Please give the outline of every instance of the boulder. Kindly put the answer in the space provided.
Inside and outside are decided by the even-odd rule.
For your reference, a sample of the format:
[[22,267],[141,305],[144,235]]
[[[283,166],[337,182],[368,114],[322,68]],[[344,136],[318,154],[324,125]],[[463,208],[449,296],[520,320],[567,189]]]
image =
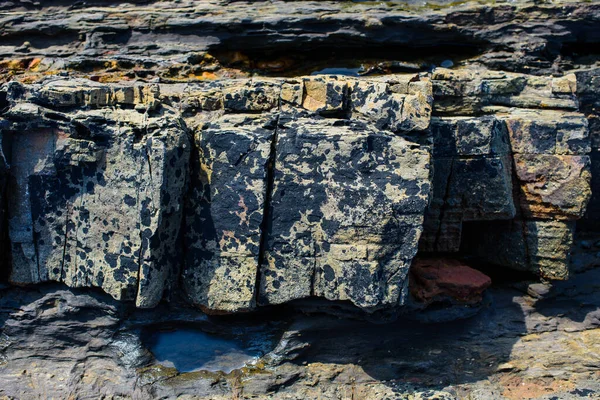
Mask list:
[[457,259],[445,258],[419,258],[415,259],[411,267],[410,280],[410,291],[413,297],[419,301],[427,304],[437,301],[451,300],[459,303],[472,304],[481,302],[483,293],[492,283],[491,279],[481,272],[466,265]]

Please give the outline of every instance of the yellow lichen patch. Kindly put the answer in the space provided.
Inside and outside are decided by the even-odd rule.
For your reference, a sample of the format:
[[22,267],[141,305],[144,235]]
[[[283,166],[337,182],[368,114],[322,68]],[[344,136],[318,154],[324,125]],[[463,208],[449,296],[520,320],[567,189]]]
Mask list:
[[4,68],[14,72],[15,71],[21,71],[26,69],[29,63],[29,60],[25,59],[9,59],[11,60],[6,60],[0,61],[0,68]]
[[324,82],[320,81],[313,80],[313,81],[308,80],[304,82],[304,97],[302,106],[308,110],[312,111],[317,110],[326,106],[327,98],[327,86]]

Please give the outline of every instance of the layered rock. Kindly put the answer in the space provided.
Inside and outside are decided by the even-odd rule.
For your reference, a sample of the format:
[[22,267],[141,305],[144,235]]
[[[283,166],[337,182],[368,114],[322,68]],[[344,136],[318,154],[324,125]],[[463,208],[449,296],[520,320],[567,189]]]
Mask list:
[[[576,70],[580,47],[600,41],[594,27],[600,8],[595,4],[563,2],[541,5],[520,1],[509,4],[436,6],[321,2],[218,3],[152,1],[143,10],[129,4],[117,9],[108,3],[79,5],[68,10],[60,1],[41,5],[12,2],[1,20],[0,81],[21,80],[3,85],[0,95],[3,158],[0,162],[0,192],[6,179],[7,223],[0,224],[0,240],[8,230],[10,281],[21,284],[58,280],[72,286],[99,286],[119,300],[135,300],[140,307],[153,306],[173,288],[182,288],[189,301],[210,312],[236,312],[313,296],[349,302],[367,311],[399,305],[405,300],[407,270],[418,249],[426,253],[454,253],[474,255],[495,264],[536,273],[550,279],[566,279],[575,221],[584,216],[597,169],[597,70],[593,56],[587,68]],[[346,76],[404,70],[413,72],[370,77],[319,75],[302,76],[323,67],[317,61],[337,64],[345,57],[365,64],[361,69],[342,68]],[[595,225],[597,203],[593,197],[585,224]],[[515,28],[527,19],[528,29]],[[59,73],[70,77],[48,78]]]
[[426,215],[425,231],[420,244],[421,250],[427,252],[457,252],[461,245],[463,221],[478,221],[510,219],[515,216],[515,207],[513,197],[512,160],[506,127],[503,122],[494,117],[438,117],[433,119],[431,128],[433,144],[434,193]]
[[82,80],[50,80],[43,84],[4,86],[8,107],[3,116],[3,145],[9,166],[9,230],[12,257],[11,282],[23,284],[57,280],[75,287],[96,285],[120,300],[135,300],[140,307],[154,306],[170,288],[182,286],[191,302],[210,312],[234,312],[314,296],[347,301],[367,311],[404,304],[408,269],[418,249],[425,252],[456,252],[465,248],[494,263],[558,279],[566,278],[575,219],[581,218],[590,195],[589,123],[583,114],[568,109],[577,107],[573,77],[549,78],[468,69],[457,71],[438,69],[432,82],[421,74],[360,78],[328,76],[218,81],[190,84],[100,84]]
[[[4,116],[6,120],[2,132],[4,150],[10,167],[8,198],[8,222],[12,261],[10,281],[18,285],[58,280],[72,287],[99,287],[119,300],[135,300],[138,306],[145,307],[156,305],[176,278],[179,259],[178,239],[181,223],[183,189],[186,185],[189,145],[185,126],[174,111],[164,108],[152,113],[105,107],[109,105],[133,105],[135,87],[112,88],[58,81],[42,86],[33,86],[26,89],[13,85],[8,87],[10,101],[14,104]],[[73,106],[90,108],[71,111]]]
[[217,82],[195,85],[110,85],[61,80],[26,86],[10,83],[4,88],[10,108],[5,112],[2,135],[10,169],[9,230],[12,253],[11,281],[17,285],[57,280],[73,287],[98,286],[118,300],[135,300],[139,307],[155,306],[165,292],[181,284],[191,302],[210,312],[235,312],[312,296],[349,301],[366,310],[402,305],[406,292],[408,268],[416,250],[431,186],[428,150],[401,137],[400,132],[424,132],[429,126],[432,99],[430,82],[414,74],[374,79],[359,79],[328,77]]
[[[217,72],[219,62],[213,57],[206,57],[205,52],[221,53],[230,50],[242,53],[225,57],[237,63],[256,67],[268,73],[278,73],[314,51],[316,59],[337,50],[351,54],[352,58],[366,49],[388,54],[398,51],[400,60],[425,48],[431,48],[436,56],[461,58],[485,65],[490,69],[550,74],[573,67],[572,53],[578,52],[578,46],[592,46],[600,40],[596,26],[600,9],[598,3],[563,0],[544,4],[523,0],[507,2],[467,2],[458,4],[444,0],[429,3],[407,2],[387,2],[283,1],[227,3],[210,0],[150,1],[143,8],[134,2],[123,4],[98,0],[70,6],[56,0],[43,2],[13,1],[0,5],[5,11],[1,21],[3,42],[0,48],[0,57],[10,59],[1,65],[8,73],[20,75],[25,70],[35,75],[66,70],[80,71],[103,80],[162,78],[181,81],[206,78]],[[252,53],[275,53],[263,59],[252,60]]]
[[[463,119],[468,120],[481,113],[495,113],[496,129],[465,131],[447,144],[438,138],[438,146],[434,146],[434,154],[438,153],[438,177],[433,179],[437,183],[429,213],[428,221],[421,248],[426,251],[458,251],[461,244],[491,263],[534,272],[548,279],[564,279],[568,276],[569,256],[573,237],[574,221],[582,217],[591,194],[590,149],[589,124],[584,115],[574,111],[578,106],[575,75],[553,78],[511,73],[501,73],[472,69],[453,71],[440,69],[433,74],[434,113],[440,115],[439,122],[433,124],[434,141],[439,137],[453,138],[452,131],[458,130]],[[478,174],[474,184],[454,176],[460,173],[447,166],[456,164],[456,156],[450,161],[444,161],[454,152],[460,156],[464,141],[475,142],[482,139],[497,145],[469,155],[470,161],[497,165],[496,171],[491,168],[478,168],[468,175]],[[469,203],[459,199],[461,195],[471,200],[478,199],[478,193],[498,204],[475,218],[469,217]],[[467,240],[460,240],[462,221],[487,220],[506,220],[505,222],[472,222]],[[436,225],[437,216],[444,216]],[[444,181],[448,189],[442,191]]]

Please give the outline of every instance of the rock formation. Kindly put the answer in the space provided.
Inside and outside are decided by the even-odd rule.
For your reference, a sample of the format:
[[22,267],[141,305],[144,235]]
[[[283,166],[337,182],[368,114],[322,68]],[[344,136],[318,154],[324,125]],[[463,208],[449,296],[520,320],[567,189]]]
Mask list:
[[[100,2],[66,7],[60,3],[39,4],[16,1],[3,6],[0,87],[3,205],[2,234],[8,254],[2,267],[10,282],[19,285],[56,281],[72,287],[98,287],[118,300],[134,301],[139,308],[153,307],[183,290],[189,302],[211,313],[231,313],[313,297],[348,302],[367,312],[400,307],[407,301],[408,270],[418,251],[427,255],[455,253],[472,255],[491,264],[535,273],[545,279],[567,279],[576,221],[584,216],[597,170],[597,68],[592,60],[580,61],[581,46],[598,43],[598,4],[566,3],[543,5],[523,3],[457,7],[323,2],[219,3],[151,2],[149,8]],[[356,49],[356,58],[378,59],[387,48],[390,54],[356,74],[303,75],[302,70],[336,49],[343,56]],[[599,214],[594,201],[584,221],[591,227]],[[422,50],[411,59],[401,52]],[[520,21],[527,21],[527,29],[516,28]],[[454,61],[434,59],[450,54]]]
[[[370,1],[106,0],[8,0],[0,5],[0,398],[199,398],[348,399],[423,398],[451,399],[594,398],[600,391],[597,360],[600,326],[600,5],[597,1]],[[191,357],[211,349],[211,341],[242,341],[246,347],[218,353],[223,360],[251,347],[250,362],[209,371],[204,363],[184,369],[155,350],[156,337],[169,330],[202,333],[167,345]]]

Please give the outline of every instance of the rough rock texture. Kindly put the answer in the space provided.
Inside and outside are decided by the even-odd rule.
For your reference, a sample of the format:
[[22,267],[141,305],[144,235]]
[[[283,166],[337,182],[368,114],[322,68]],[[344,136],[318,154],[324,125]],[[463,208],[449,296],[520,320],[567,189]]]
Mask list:
[[[222,3],[205,1],[196,3],[151,2],[145,9],[108,3],[67,8],[59,3],[7,5],[0,34],[5,40],[0,52],[5,55],[2,94],[2,140],[7,168],[7,232],[12,255],[7,266],[11,282],[21,284],[55,280],[74,286],[98,286],[117,299],[136,301],[139,307],[151,307],[182,287],[191,302],[211,313],[232,313],[314,296],[350,302],[368,312],[405,304],[408,268],[416,253],[470,253],[496,265],[533,272],[547,279],[567,279],[576,220],[582,218],[592,197],[586,224],[594,226],[595,205],[591,190],[597,145],[596,68],[579,69],[581,46],[596,43],[597,4],[532,5],[526,2],[463,7],[319,2]],[[385,73],[379,76],[301,75],[314,70],[320,57],[333,64],[340,63],[332,53],[365,61],[362,70],[342,69],[344,75]],[[430,53],[393,60],[389,54],[408,54],[420,46]],[[27,31],[30,40],[22,44],[16,33]],[[514,28],[526,18],[528,31]],[[54,78],[58,68],[66,77]],[[596,63],[593,53],[586,66]]]
[[[266,399],[397,399],[448,399],[505,400],[596,399],[600,393],[597,359],[600,341],[599,268],[571,276],[571,280],[548,285],[532,282],[502,284],[488,289],[493,298],[480,314],[470,319],[440,324],[426,324],[405,318],[391,324],[375,324],[332,316],[306,315],[287,310],[283,321],[281,315],[263,314],[255,322],[214,319],[181,304],[162,305],[152,310],[135,310],[102,294],[48,285],[37,289],[4,288],[0,295],[0,320],[3,326],[0,338],[0,396],[11,398],[96,398],[100,396],[117,398]],[[264,331],[275,333],[276,341],[272,349],[253,365],[229,373],[202,371],[182,373],[155,360],[144,342],[147,329],[187,327],[191,325],[208,332],[225,336],[233,330],[255,340],[262,340]]]
[[181,119],[168,108],[152,114],[130,110],[100,108],[71,112],[73,106],[96,106],[109,103],[132,104],[135,88],[111,88],[89,85],[81,89],[80,82],[59,81],[43,86],[33,86],[25,89],[11,83],[7,89],[13,106],[4,115],[3,143],[10,165],[8,188],[8,225],[12,256],[11,283],[20,284],[59,281],[73,287],[96,286],[120,300],[135,300],[139,307],[156,306],[177,275],[179,260],[178,240],[182,208],[181,201],[187,173],[189,145],[185,127]]
[[[88,0],[84,2],[12,0],[0,3],[0,327],[0,398],[81,398],[492,399],[571,399],[600,397],[598,380],[600,223],[600,4],[596,1],[430,1],[426,2],[163,0],[138,1]],[[210,348],[212,341],[242,336],[253,346],[273,348],[248,365],[228,373],[200,370],[184,374],[156,353],[148,340],[156,331],[196,327],[213,339],[198,343],[178,343],[184,350]],[[251,318],[212,316],[253,311]]]
[[260,301],[269,304],[277,304],[296,299],[312,296],[324,297],[330,300],[347,300],[364,309],[403,303],[408,269],[417,249],[423,217],[429,194],[429,153],[403,139],[371,129],[363,124],[342,125],[335,121],[312,121],[308,119],[287,120],[283,116],[278,125],[275,150],[273,184],[264,260],[260,270],[261,286]]
[[195,137],[198,150],[198,160],[194,159],[190,184],[192,192],[187,209],[185,241],[186,247],[186,266],[182,278],[184,287],[194,302],[210,310],[232,311],[250,309],[255,306],[256,281],[261,241],[261,227],[266,200],[268,163],[275,130],[264,128],[270,121],[246,115],[234,115],[212,122],[203,127]]
[[[569,258],[575,220],[582,217],[591,196],[590,139],[589,123],[584,114],[570,111],[577,108],[575,75],[569,74],[559,78],[541,77],[512,73],[471,70],[456,71],[437,69],[433,75],[434,105],[434,113],[441,115],[439,123],[433,125],[433,134],[442,144],[437,162],[443,175],[435,179],[433,205],[422,243],[423,251],[459,251],[461,243],[491,263],[534,272],[548,279],[565,279],[568,275]],[[483,174],[475,184],[460,179],[461,165],[456,160],[464,150],[464,142],[473,143],[480,137],[497,146],[485,147],[470,155],[468,161],[489,164],[467,175]],[[478,198],[480,192],[489,193],[497,204],[486,217],[468,218],[461,209],[469,206],[469,202]],[[459,131],[462,126],[453,120],[476,115],[494,112],[498,128]],[[487,220],[508,220],[503,222],[472,222],[466,240],[460,241],[462,221]],[[507,152],[506,143],[512,156],[502,158],[497,156]],[[469,199],[466,203],[460,199],[461,195]],[[445,182],[447,189],[441,190]]]
[[[249,310],[260,304],[276,304],[314,295],[334,300],[350,300],[365,310],[403,304],[408,268],[414,257],[431,186],[428,149],[393,134],[428,129],[431,110],[431,86],[428,80],[412,74],[379,79],[321,78],[246,80],[191,85],[123,84],[102,84],[60,79],[32,85],[5,84],[8,106],[3,115],[3,140],[10,167],[9,213],[8,217],[12,259],[10,281],[16,284],[61,281],[72,287],[97,286],[119,300],[135,300],[139,307],[154,307],[179,280],[193,303],[216,313]],[[356,97],[358,90],[373,91],[373,104],[365,104],[363,97]]]
[[184,80],[209,76],[215,72],[215,58],[206,58],[203,53],[232,50],[244,53],[258,52],[267,55],[264,59],[254,60],[239,55],[227,58],[236,62],[250,64],[269,72],[280,73],[295,62],[300,53],[318,52],[319,48],[345,50],[354,56],[366,44],[383,52],[393,49],[414,53],[431,48],[442,57],[473,58],[491,69],[540,74],[549,74],[573,67],[579,54],[592,49],[600,39],[596,24],[600,7],[596,2],[559,1],[548,3],[536,3],[522,0],[507,2],[470,2],[458,4],[445,0],[428,3],[412,2],[356,2],[312,1],[233,2],[212,0],[150,1],[141,6],[137,0],[123,5],[115,1],[98,0],[69,5],[57,0],[38,2],[16,0],[3,3],[1,57],[12,59],[18,56],[29,61],[6,61],[3,65],[8,71],[18,73],[26,67],[40,72],[78,69],[99,79],[160,77],[164,79]]
[[513,196],[512,160],[506,126],[501,120],[488,116],[475,118],[463,117],[452,117],[434,118],[432,122],[433,149],[434,191],[426,216],[425,232],[421,239],[420,250],[427,252],[455,252],[460,249],[463,221],[477,221],[510,219],[516,214]]

